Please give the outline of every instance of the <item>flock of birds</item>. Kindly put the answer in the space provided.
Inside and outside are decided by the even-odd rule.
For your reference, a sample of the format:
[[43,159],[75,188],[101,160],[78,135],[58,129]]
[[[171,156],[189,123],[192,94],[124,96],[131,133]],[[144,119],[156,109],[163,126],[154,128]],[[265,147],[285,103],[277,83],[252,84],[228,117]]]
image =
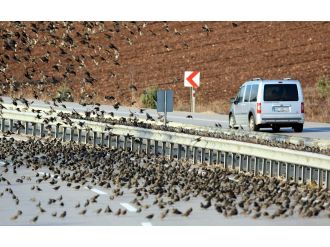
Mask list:
[[[134,197],[131,202],[136,208],[141,217],[151,220],[156,218],[163,219],[176,215],[188,217],[197,209],[190,206],[184,209],[177,207],[177,203],[182,202],[189,204],[190,200],[195,199],[200,200],[199,210],[213,210],[226,217],[242,215],[255,219],[260,217],[271,219],[295,216],[306,217],[330,217],[330,194],[326,189],[304,188],[293,182],[281,181],[275,178],[248,175],[222,169],[220,166],[194,165],[186,161],[170,160],[159,157],[136,153],[121,149],[113,150],[103,147],[94,148],[87,145],[80,145],[73,143],[63,143],[57,140],[39,140],[30,138],[26,141],[18,140],[11,138],[1,138],[0,147],[1,158],[5,164],[0,168],[0,200],[12,200],[13,205],[19,208],[15,214],[9,216],[11,221],[19,223],[22,215],[27,214],[22,207],[22,200],[16,192],[19,184],[27,183],[35,193],[30,199],[38,211],[36,215],[31,216],[29,222],[36,223],[40,217],[47,214],[55,218],[71,217],[69,213],[82,216],[91,211],[91,205],[96,205],[97,210],[93,210],[93,214],[104,214],[118,216],[126,215],[127,211],[122,209],[114,210],[112,203],[114,199],[122,197],[126,193],[133,193]],[[45,187],[50,187],[59,194],[65,187],[77,191],[84,187],[91,188],[95,186],[111,191],[106,206],[98,207],[99,194],[83,200],[78,199],[69,211],[65,202],[66,198],[61,194],[56,199],[49,194],[48,203],[42,203],[38,195]],[[20,170],[28,169],[36,175],[28,176],[21,176]],[[158,207],[158,212],[147,213],[146,209],[152,206]],[[47,169],[51,172],[41,175],[39,171]],[[60,205],[60,210],[54,211],[53,204]],[[151,203],[148,199],[153,198]],[[16,176],[9,176],[9,173]]]

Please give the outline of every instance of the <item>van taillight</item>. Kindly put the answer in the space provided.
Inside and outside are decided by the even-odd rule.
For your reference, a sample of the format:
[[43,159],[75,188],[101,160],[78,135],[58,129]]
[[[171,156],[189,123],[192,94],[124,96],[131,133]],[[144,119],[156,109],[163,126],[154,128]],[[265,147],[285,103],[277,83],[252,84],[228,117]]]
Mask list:
[[261,114],[261,103],[257,103],[257,109],[256,110],[257,114]]
[[304,113],[304,102],[302,102],[301,105],[301,113]]

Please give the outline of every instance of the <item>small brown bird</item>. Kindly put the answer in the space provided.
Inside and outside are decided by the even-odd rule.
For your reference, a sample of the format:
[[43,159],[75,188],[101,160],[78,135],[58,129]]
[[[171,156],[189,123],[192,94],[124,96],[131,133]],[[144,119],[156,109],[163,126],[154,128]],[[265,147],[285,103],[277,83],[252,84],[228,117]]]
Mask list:
[[190,214],[193,210],[192,208],[189,208],[186,212],[181,215],[185,216],[189,216]]
[[96,212],[98,215],[102,210],[102,208],[99,208]]
[[174,214],[182,214],[182,212],[175,208],[172,210],[173,215]]
[[33,222],[34,223],[38,220],[38,216],[36,216],[30,220]]
[[166,217],[169,211],[169,209],[166,209],[165,211],[161,213],[160,218],[162,219]]
[[108,205],[104,211],[106,213],[112,213],[112,211],[110,207]]
[[60,187],[61,186],[57,186],[53,188],[53,189],[57,191]]
[[80,203],[79,202],[76,206],[75,204],[75,208],[79,208],[80,207]]
[[147,215],[146,218],[148,219],[152,219],[154,216],[154,214],[149,214],[151,215]]
[[65,210],[62,214],[61,213],[59,217],[64,218],[66,216],[66,212]]
[[83,209],[83,210],[79,212],[79,214],[84,215],[86,214],[87,210],[88,209]]

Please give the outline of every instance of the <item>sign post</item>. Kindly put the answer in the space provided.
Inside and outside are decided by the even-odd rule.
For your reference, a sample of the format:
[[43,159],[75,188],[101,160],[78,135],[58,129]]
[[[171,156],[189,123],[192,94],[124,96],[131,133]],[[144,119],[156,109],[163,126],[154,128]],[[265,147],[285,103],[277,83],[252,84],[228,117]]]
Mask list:
[[164,124],[166,127],[167,119],[167,112],[173,112],[173,90],[158,90],[157,93],[157,112],[164,112]]
[[186,87],[190,87],[190,94],[191,108],[191,112],[195,112],[196,96],[196,90],[200,85],[200,72],[198,71],[185,71],[184,76],[184,86]]

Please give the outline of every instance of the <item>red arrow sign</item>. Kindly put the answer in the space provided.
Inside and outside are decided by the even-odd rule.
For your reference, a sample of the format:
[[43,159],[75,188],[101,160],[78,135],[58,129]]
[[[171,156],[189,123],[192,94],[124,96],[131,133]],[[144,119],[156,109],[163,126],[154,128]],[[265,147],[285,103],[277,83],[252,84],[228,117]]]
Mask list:
[[192,79],[200,72],[198,71],[193,71],[186,79],[192,86],[193,88],[197,89],[198,87],[198,86],[194,80]]

